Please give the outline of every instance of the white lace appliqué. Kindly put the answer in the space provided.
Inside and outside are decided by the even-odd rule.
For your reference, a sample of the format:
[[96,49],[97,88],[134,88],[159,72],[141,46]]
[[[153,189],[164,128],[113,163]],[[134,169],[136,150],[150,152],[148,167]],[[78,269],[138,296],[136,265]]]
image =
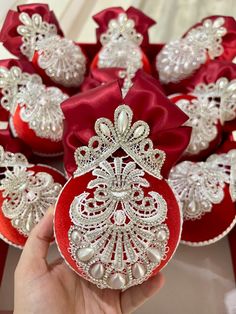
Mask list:
[[137,33],[135,29],[135,23],[132,19],[128,19],[127,15],[124,13],[119,14],[117,19],[111,19],[108,25],[108,29],[106,33],[102,34],[100,39],[103,47],[99,53],[98,67],[102,68],[107,67],[120,67],[125,69],[129,66],[131,66],[137,70],[143,66],[142,61],[142,53],[140,47],[139,47],[142,42],[143,38],[141,34]]
[[176,102],[176,105],[189,116],[189,120],[184,125],[192,127],[192,132],[189,144],[185,152],[186,155],[193,155],[199,153],[199,152],[208,148],[211,141],[214,140],[217,135],[217,125],[219,117],[219,112],[217,107],[214,101],[209,101],[206,97],[201,99],[193,99],[191,100],[183,99]]
[[17,98],[18,98],[18,104],[21,106],[20,113],[22,120],[28,123],[30,128],[35,131],[36,135],[40,137],[50,139],[54,141],[58,141],[62,139],[63,127],[63,120],[64,116],[60,106],[63,101],[69,97],[62,93],[61,90],[55,87],[50,87],[46,88],[43,84],[36,84],[29,82],[25,86],[20,88]]
[[170,174],[169,181],[177,196],[179,198],[185,220],[190,220],[200,219],[205,214],[212,211],[213,204],[218,204],[224,199],[224,190],[225,184],[230,184],[232,155],[235,154],[236,150],[232,150],[228,153],[219,155],[213,155],[208,158],[206,162],[198,162],[196,163],[188,161],[181,162],[172,169]]
[[[89,182],[85,191],[79,195],[75,197],[70,207],[70,216],[73,223],[68,234],[70,242],[70,253],[87,279],[103,288],[123,289],[142,282],[148,278],[152,272],[165,258],[168,247],[169,231],[165,222],[167,215],[167,203],[159,193],[150,190],[150,184],[144,176],[146,172],[157,178],[161,178],[160,172],[165,156],[164,152],[154,148],[151,140],[147,137],[149,133],[149,126],[143,121],[132,122],[133,112],[127,105],[121,105],[115,110],[114,119],[114,124],[110,120],[103,118],[97,120],[95,126],[97,136],[90,138],[89,145],[76,149],[75,158],[78,168],[74,175],[76,177],[92,170],[93,179]],[[124,152],[128,155],[121,157],[114,157],[113,154],[118,150]]]
[[44,69],[47,75],[55,82],[67,87],[75,87],[80,85],[83,81],[86,69],[86,59],[80,47],[71,41],[65,38],[61,38],[60,36],[50,36],[38,41],[36,48],[39,54],[38,61],[39,66]]
[[22,42],[23,42],[20,48],[22,54],[26,56],[29,60],[32,60],[34,53],[36,48],[37,42],[41,40],[51,36],[57,34],[57,30],[55,25],[54,24],[50,24],[42,20],[42,16],[36,13],[34,14],[30,17],[26,12],[22,12],[19,16],[19,19],[23,25],[18,25],[17,30],[18,34],[22,36]]
[[183,38],[166,44],[157,56],[156,65],[159,75],[161,81],[166,84],[172,82],[176,83],[188,77],[206,61],[208,56],[213,59],[223,54],[222,38],[227,33],[227,29],[223,26],[225,22],[224,17],[220,17],[212,21],[210,19],[206,19],[203,24],[189,31],[187,35]]
[[28,236],[33,227],[39,222],[49,207],[51,205],[55,204],[57,198],[62,187],[59,183],[55,183],[52,176],[45,172],[41,172],[35,173],[31,168],[25,156],[19,153],[15,154],[9,152],[5,152],[2,146],[0,146],[0,167],[6,169],[1,173],[0,188],[1,192],[4,199],[2,205],[1,209],[5,217],[11,220],[12,226],[25,236]]
[[75,173],[75,176],[80,175],[89,171],[98,166],[101,162],[109,157],[120,148],[124,151],[142,168],[148,173],[160,179],[162,178],[160,171],[165,159],[165,152],[158,149],[154,149],[152,141],[148,137],[150,131],[147,123],[143,121],[136,121],[132,126],[133,113],[129,106],[121,105],[115,110],[114,119],[114,125],[111,120],[104,118],[98,119],[95,124],[95,129],[97,136],[92,137],[89,141],[88,146],[79,147],[75,152],[75,158],[78,168]]
[[36,74],[30,74],[22,71],[19,67],[15,66],[13,66],[9,69],[8,69],[4,67],[0,67],[0,86],[2,95],[1,100],[1,105],[8,111],[13,115],[15,112],[18,102],[17,98],[19,90],[20,87],[25,86],[27,82],[33,82],[31,83],[41,84],[42,80],[40,76]]
[[115,158],[113,162],[104,161],[92,172],[94,179],[90,181],[87,187],[92,192],[85,192],[76,197],[70,206],[70,214],[73,224],[69,232],[71,254],[85,274],[88,279],[102,288],[110,287],[116,289],[126,288],[144,281],[165,256],[169,234],[167,226],[163,223],[166,219],[167,209],[166,203],[161,195],[153,191],[148,192],[146,197],[144,189],[150,186],[144,175],[144,171],[136,167],[135,162],[123,162],[122,158]]
[[236,118],[236,79],[229,81],[226,77],[221,77],[214,83],[206,84],[202,83],[197,85],[193,92],[194,95],[201,99],[206,99],[210,101],[214,102],[219,109],[219,119],[223,125],[226,121],[230,121]]

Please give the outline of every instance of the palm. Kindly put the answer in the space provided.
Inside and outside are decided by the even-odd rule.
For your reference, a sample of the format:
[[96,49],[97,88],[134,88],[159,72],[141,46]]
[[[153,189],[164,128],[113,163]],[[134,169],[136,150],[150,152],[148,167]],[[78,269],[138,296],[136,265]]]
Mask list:
[[115,314],[124,313],[131,313],[159,289],[162,284],[162,280],[160,275],[156,276],[139,286],[133,287],[123,292],[117,290],[105,289],[100,289],[80,277],[69,268],[62,259],[59,260],[52,264],[46,263],[46,256],[51,236],[50,235],[48,229],[52,221],[48,214],[39,226],[35,228],[26,245],[16,271],[15,276],[15,314],[41,313],[45,314],[49,313],[54,314],[66,313],[71,314],[77,313],[81,314],[86,313],[94,313],[98,314],[103,313]]

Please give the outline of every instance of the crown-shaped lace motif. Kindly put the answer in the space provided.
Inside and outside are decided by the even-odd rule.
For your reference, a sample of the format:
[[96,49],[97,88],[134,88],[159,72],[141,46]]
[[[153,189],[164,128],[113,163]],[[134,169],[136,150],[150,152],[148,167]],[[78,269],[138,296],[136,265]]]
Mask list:
[[116,151],[121,148],[127,154],[146,172],[160,179],[162,178],[160,171],[165,159],[165,152],[158,149],[153,148],[152,140],[148,138],[149,132],[150,132],[148,124],[142,120],[137,121],[132,124],[133,113],[130,107],[126,105],[121,105],[115,110],[114,117],[114,124],[108,118],[101,118],[96,121],[95,126],[95,130],[97,135],[92,137],[89,141],[88,146],[79,147],[75,152],[75,159],[78,167],[74,174],[76,176],[81,175],[91,170],[99,165],[99,163],[105,160],[109,157]]

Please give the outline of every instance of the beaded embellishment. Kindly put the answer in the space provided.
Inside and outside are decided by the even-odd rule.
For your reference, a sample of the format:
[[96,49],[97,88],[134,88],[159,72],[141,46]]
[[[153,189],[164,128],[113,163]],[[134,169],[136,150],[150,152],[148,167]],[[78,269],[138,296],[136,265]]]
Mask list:
[[63,101],[69,97],[59,89],[55,87],[50,87],[46,88],[46,86],[42,84],[36,84],[31,82],[27,82],[26,86],[20,88],[17,96],[18,102],[21,108],[20,111],[20,116],[22,120],[28,123],[30,128],[35,131],[36,135],[42,138],[46,138],[55,141],[59,141],[62,139],[63,127],[63,121],[64,117],[60,106]]
[[0,149],[0,167],[4,167],[5,171],[1,173],[0,190],[4,198],[1,209],[5,217],[11,220],[12,226],[25,236],[28,236],[30,232],[43,216],[50,205],[55,204],[57,198],[62,187],[59,183],[55,183],[52,176],[45,172],[33,172],[25,156],[19,153],[15,154],[9,152],[5,152],[1,146]]
[[183,38],[166,44],[157,56],[156,63],[156,67],[158,71],[161,82],[165,84],[172,82],[176,83],[188,77],[203,64],[205,63],[208,57],[212,60],[223,54],[222,37],[227,34],[227,29],[223,26],[225,22],[224,17],[217,17],[214,21],[207,19],[199,26],[189,31],[187,35]]
[[21,51],[31,62],[36,50],[39,54],[38,59],[38,64],[40,68],[44,69],[46,73],[51,79],[53,81],[67,87],[75,87],[80,85],[83,81],[86,69],[86,59],[79,46],[72,41],[57,35],[57,30],[55,24],[50,24],[42,20],[42,17],[38,14],[33,14],[31,18],[27,13],[23,12],[18,16],[23,25],[18,25],[17,30],[18,34],[22,36],[22,40],[23,42],[20,48]]
[[143,38],[141,34],[136,32],[135,27],[135,22],[131,19],[129,19],[125,13],[120,13],[117,18],[117,19],[111,19],[108,25],[108,29],[106,33],[102,34],[100,39],[103,46],[102,50],[99,52],[99,56],[98,67],[102,68],[107,67],[120,67],[125,69],[129,66],[131,66],[137,70],[142,67],[142,53],[140,48]]
[[2,107],[6,109],[8,111],[13,115],[14,114],[18,104],[18,98],[17,100],[19,89],[19,88],[24,86],[28,83],[26,82],[31,82],[37,84],[42,84],[42,80],[40,76],[36,74],[30,74],[22,71],[19,67],[15,66],[13,66],[9,69],[8,69],[4,67],[0,67],[0,86],[2,95],[1,102]]
[[[86,190],[74,198],[70,206],[70,214],[72,225],[68,233],[70,244],[69,250],[73,258],[87,279],[102,288],[123,289],[141,283],[149,277],[152,272],[165,258],[168,247],[169,231],[165,222],[167,215],[167,204],[164,198],[158,193],[150,190],[150,185],[145,176],[146,172],[157,178],[161,178],[160,172],[165,156],[164,152],[153,148],[152,141],[148,138],[149,126],[143,121],[132,122],[133,111],[127,105],[121,105],[115,110],[114,119],[114,124],[109,120],[104,118],[98,119],[95,125],[97,136],[92,137],[88,145],[77,149],[75,153],[75,158],[78,168],[74,175],[76,177],[92,170],[93,179],[88,183]],[[116,151],[121,149],[128,155],[117,157],[112,156]]]
[[169,178],[169,184],[171,185],[180,201],[185,221],[186,220],[192,220],[199,219],[204,215],[212,211],[213,204],[218,204],[224,199],[224,190],[225,184],[230,184],[231,172],[231,168],[233,167],[232,160],[232,156],[236,154],[236,150],[231,150],[230,152],[219,155],[215,154],[210,156],[205,162],[197,162],[197,163],[186,161],[180,163],[171,170]]

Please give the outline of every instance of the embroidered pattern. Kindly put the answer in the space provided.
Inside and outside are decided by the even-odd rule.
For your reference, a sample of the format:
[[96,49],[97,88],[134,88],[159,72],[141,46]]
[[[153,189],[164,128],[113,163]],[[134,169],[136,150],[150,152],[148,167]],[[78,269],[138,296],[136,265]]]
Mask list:
[[40,84],[42,83],[42,80],[40,76],[36,74],[30,74],[22,71],[19,67],[15,66],[13,66],[9,69],[8,69],[4,67],[0,67],[0,86],[2,95],[1,102],[2,107],[6,109],[8,111],[13,115],[15,112],[18,102],[17,98],[18,96],[19,88],[26,85],[27,82],[30,82]]
[[136,32],[135,27],[135,23],[132,19],[128,19],[127,15],[124,13],[119,14],[117,19],[111,19],[108,25],[108,29],[106,33],[102,34],[100,39],[103,47],[99,53],[98,67],[102,68],[107,67],[117,67],[126,68],[130,65],[136,71],[143,66],[142,59],[142,52],[139,46],[141,45],[143,38],[141,34]]
[[33,57],[36,47],[37,43],[41,40],[51,36],[57,34],[57,30],[55,25],[54,24],[50,24],[42,20],[42,18],[39,14],[35,13],[30,17],[26,12],[22,12],[19,16],[19,20],[20,20],[22,24],[17,27],[17,30],[18,34],[22,36],[22,42],[23,42],[20,48],[22,54],[24,55],[31,61]]
[[146,194],[143,188],[149,187],[149,183],[144,177],[144,171],[136,167],[135,162],[124,162],[123,158],[114,158],[113,162],[103,161],[92,172],[94,179],[90,181],[87,187],[91,192],[86,191],[74,198],[70,208],[70,216],[74,225],[69,229],[70,251],[78,266],[88,279],[102,288],[122,289],[142,282],[149,277],[153,270],[165,256],[169,234],[169,230],[164,222],[167,214],[167,205],[162,196],[156,192],[150,191]]
[[184,161],[177,165],[171,170],[169,180],[170,185],[171,185],[180,201],[185,221],[186,220],[190,220],[200,219],[205,214],[212,211],[213,204],[218,204],[224,199],[224,190],[225,184],[230,184],[231,166],[232,155],[236,152],[236,150],[232,150],[226,154],[216,155],[216,154],[209,157],[206,162],[198,162],[196,163],[188,161]]
[[18,95],[18,102],[21,107],[20,114],[22,120],[28,123],[30,128],[35,131],[36,135],[43,138],[47,138],[55,141],[59,141],[62,139],[63,127],[63,113],[60,106],[63,101],[69,97],[62,93],[61,90],[55,87],[50,87],[46,88],[43,84],[36,84],[31,82],[27,82],[26,86],[20,88]]
[[204,83],[198,84],[194,90],[193,94],[202,99],[207,99],[210,101],[214,102],[219,109],[219,119],[223,125],[226,121],[230,121],[236,118],[236,79],[230,81],[224,77],[220,77],[215,83],[205,84]]
[[2,146],[0,146],[0,167],[5,169],[0,173],[1,177],[0,182],[0,190],[4,199],[1,206],[1,209],[5,217],[11,220],[12,226],[25,236],[28,236],[33,227],[38,223],[45,213],[49,206],[55,204],[57,198],[62,187],[59,183],[55,183],[52,176],[45,172],[39,172],[37,173],[31,170],[31,166],[24,155],[19,153],[15,154],[4,150]]
[[217,135],[217,125],[219,117],[219,111],[214,101],[212,101],[206,98],[201,98],[199,99],[194,99],[190,100],[182,99],[176,102],[176,105],[189,116],[189,120],[184,124],[187,126],[192,126],[192,131],[191,138],[188,146],[184,154],[190,155],[199,153],[199,152],[208,148],[210,143]]
[[222,37],[227,34],[227,29],[223,26],[225,22],[224,17],[218,17],[213,21],[206,19],[203,24],[189,31],[187,35],[183,38],[166,44],[157,56],[156,65],[161,82],[166,84],[172,82],[176,83],[186,78],[190,75],[203,64],[206,62],[207,58],[213,59],[223,54]]
[[65,38],[61,38],[60,36],[51,36],[37,42],[36,48],[39,55],[38,59],[38,63],[41,68],[45,70],[46,74],[55,82],[67,87],[79,86],[83,81],[86,69],[86,59],[80,47],[71,41]]
[[24,167],[15,166],[12,170],[6,170],[4,174],[5,178],[1,180],[0,189],[2,192],[4,199],[2,206],[3,215],[11,220],[12,226],[16,228],[21,233],[27,236],[33,228],[40,220],[48,209],[50,205],[55,204],[58,195],[61,188],[60,184],[54,182],[52,176],[44,172],[35,173]]

